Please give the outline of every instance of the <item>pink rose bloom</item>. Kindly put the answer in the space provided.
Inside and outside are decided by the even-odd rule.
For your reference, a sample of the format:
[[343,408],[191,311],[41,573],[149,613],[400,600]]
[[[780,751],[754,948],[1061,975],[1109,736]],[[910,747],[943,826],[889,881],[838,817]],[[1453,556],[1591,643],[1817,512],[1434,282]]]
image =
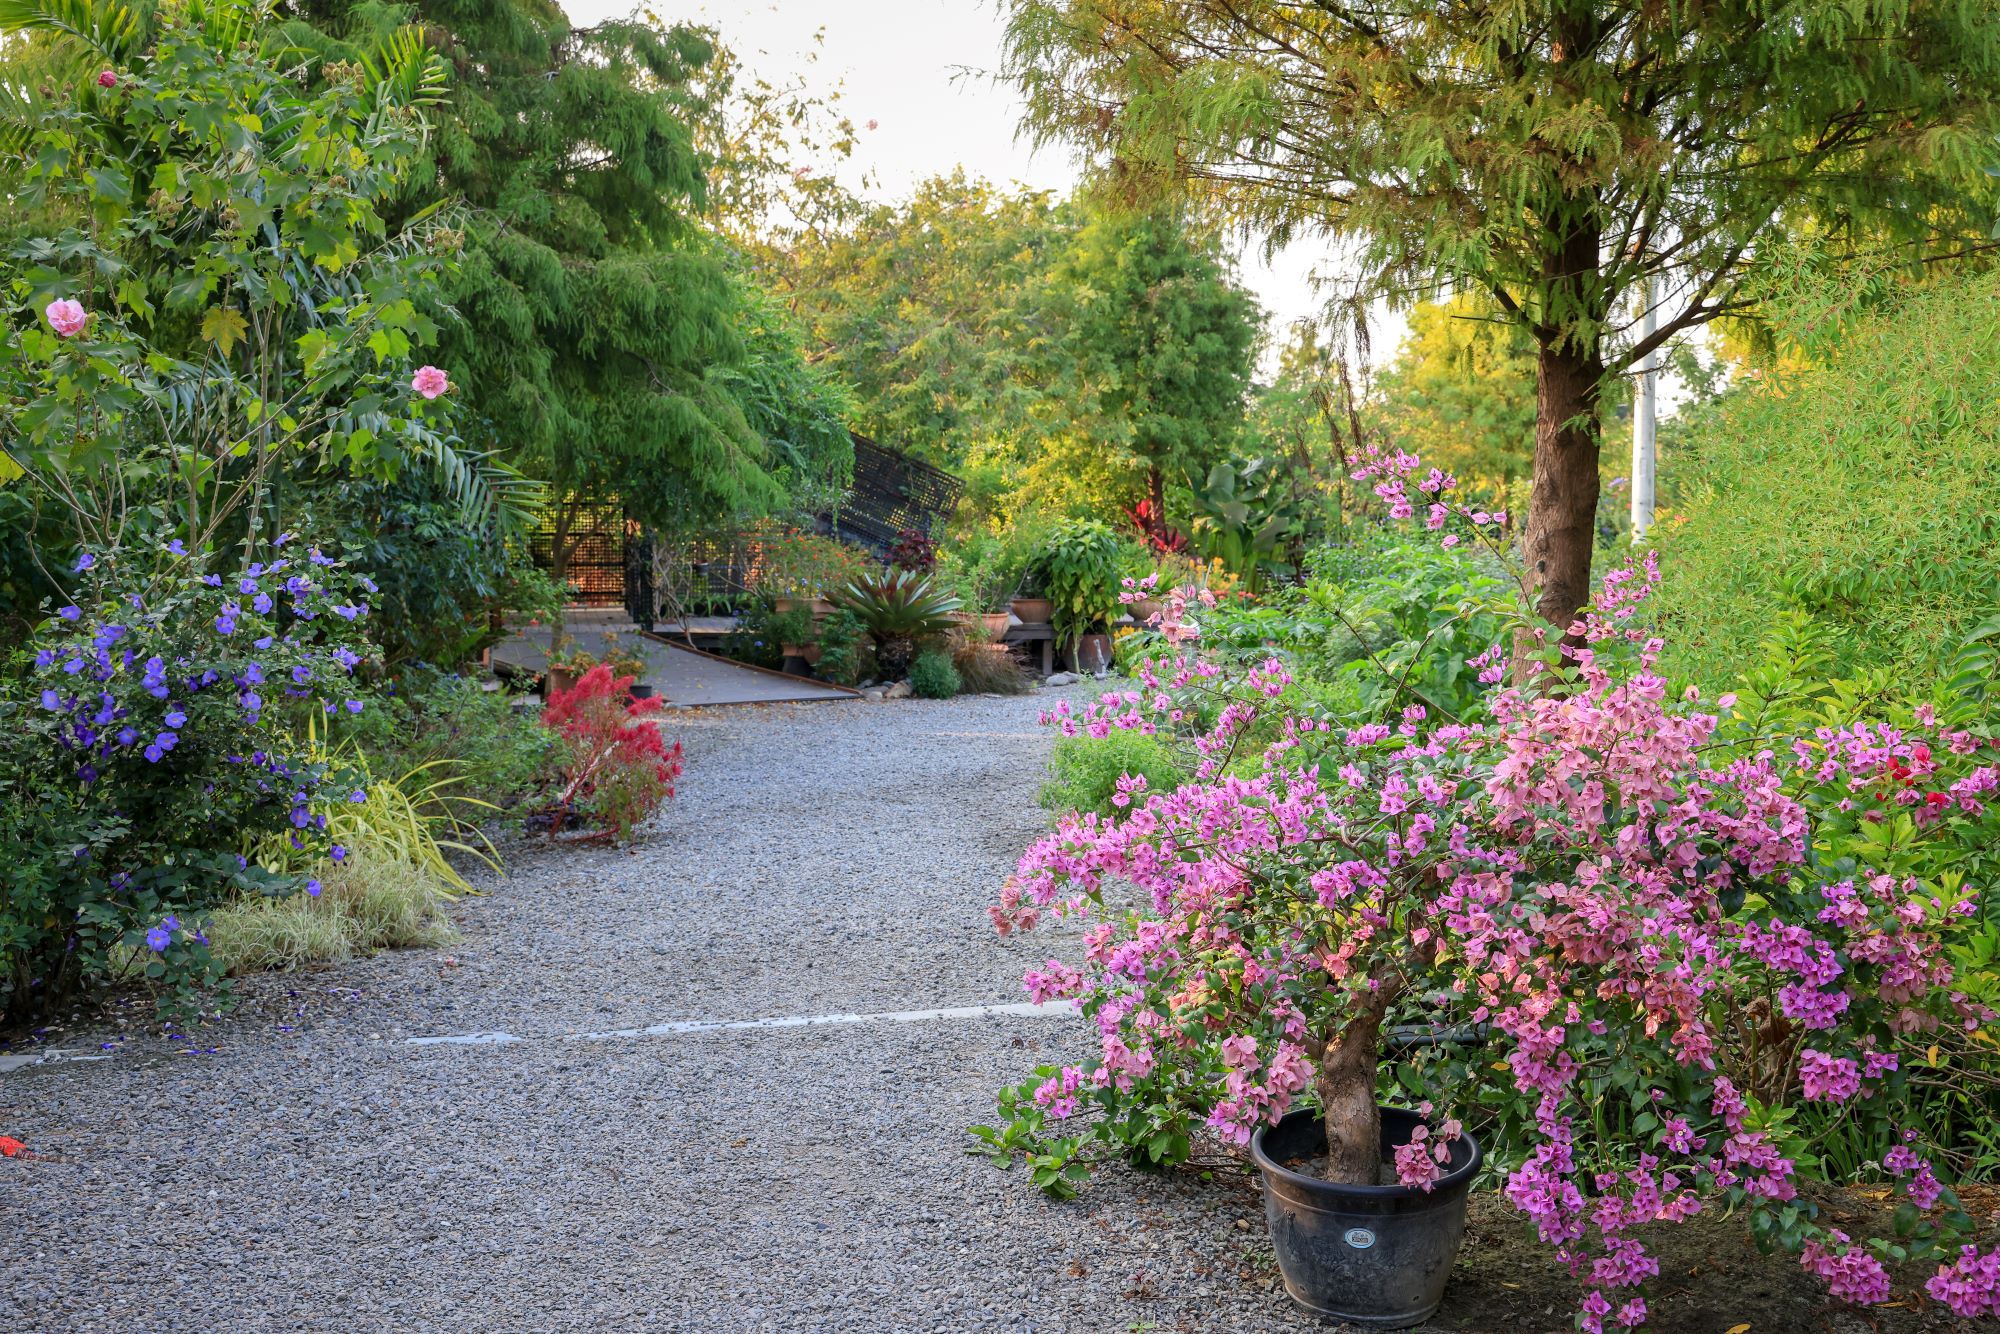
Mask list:
[[98,86],[109,89],[115,87],[118,82],[118,75],[112,69],[104,69],[97,77]]
[[427,400],[433,400],[445,393],[450,387],[446,373],[434,366],[426,365],[416,371],[411,382],[412,388]]
[[45,309],[45,316],[52,329],[61,336],[70,337],[80,333],[85,327],[87,316],[83,306],[75,299],[63,298],[51,302]]

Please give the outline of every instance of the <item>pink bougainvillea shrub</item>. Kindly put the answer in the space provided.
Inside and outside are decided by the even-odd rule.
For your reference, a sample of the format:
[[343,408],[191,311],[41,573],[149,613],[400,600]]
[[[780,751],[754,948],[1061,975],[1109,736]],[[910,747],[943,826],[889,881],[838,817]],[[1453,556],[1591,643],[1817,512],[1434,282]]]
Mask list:
[[[1394,1155],[1400,1181],[1428,1189],[1463,1125],[1477,1125],[1500,1163],[1505,1195],[1580,1279],[1578,1326],[1591,1331],[1646,1323],[1645,1285],[1659,1270],[1637,1230],[1723,1208],[1747,1211],[1758,1239],[1790,1248],[1845,1301],[1883,1301],[1897,1261],[1934,1263],[1926,1291],[1960,1316],[1994,1313],[2000,1261],[1939,1175],[1956,1154],[1924,1093],[1943,1079],[1991,1088],[2000,1038],[1988,963],[2000,943],[1959,867],[1994,839],[2000,752],[1987,736],[1919,707],[1896,721],[1796,726],[1769,702],[1670,690],[1634,617],[1658,573],[1650,564],[1610,574],[1542,690],[1498,689],[1512,654],[1495,649],[1485,668],[1496,693],[1480,722],[1438,721],[1413,704],[1396,721],[1349,728],[1295,708],[1280,660],[1232,673],[1200,655],[1201,595],[1175,591],[1157,623],[1170,654],[1079,713],[1061,703],[1049,719],[1069,734],[1131,729],[1188,737],[1200,760],[1192,780],[1172,792],[1125,784],[1120,820],[1073,816],[1029,848],[991,915],[1004,934],[1055,916],[1084,923],[1081,958],[1050,960],[1024,978],[1036,1001],[1074,1001],[1093,1027],[1095,1055],[1002,1093],[1000,1126],[974,1128],[999,1158],[1025,1157],[1038,1184],[1065,1194],[1109,1152],[1162,1164],[1186,1159],[1198,1126],[1238,1145],[1303,1101],[1322,1109],[1332,1179],[1373,1183],[1378,1168],[1378,1096],[1420,1105],[1428,1131]],[[1461,540],[1493,539],[1497,518],[1456,508],[1450,479],[1399,454],[1363,468],[1392,512]],[[1858,1239],[1820,1223],[1811,1184],[1851,1178],[1891,1182],[1904,1203],[1894,1236]],[[1803,1127],[1827,1115],[1869,1130],[1882,1155],[1843,1166],[1817,1151]],[[1418,1040],[1385,1064],[1389,1037],[1414,1035]]]

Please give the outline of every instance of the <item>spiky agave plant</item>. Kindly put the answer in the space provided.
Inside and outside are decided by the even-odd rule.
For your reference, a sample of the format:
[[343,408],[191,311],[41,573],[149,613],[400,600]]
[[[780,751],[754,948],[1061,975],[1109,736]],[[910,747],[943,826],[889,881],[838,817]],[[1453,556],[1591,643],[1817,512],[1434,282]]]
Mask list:
[[852,611],[868,629],[876,645],[878,672],[885,679],[900,679],[906,675],[919,640],[943,635],[953,626],[952,614],[960,609],[961,600],[935,587],[928,578],[905,570],[891,569],[856,577],[833,597],[836,604]]

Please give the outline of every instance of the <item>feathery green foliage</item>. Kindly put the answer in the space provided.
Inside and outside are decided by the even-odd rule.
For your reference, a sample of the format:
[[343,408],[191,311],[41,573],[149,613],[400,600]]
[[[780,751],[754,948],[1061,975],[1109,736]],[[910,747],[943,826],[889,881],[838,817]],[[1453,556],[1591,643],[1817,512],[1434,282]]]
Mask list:
[[[2000,613],[1994,558],[2000,516],[1993,492],[2000,465],[2000,275],[1932,283],[1859,318],[1826,322],[1824,360],[1772,368],[1696,416],[1687,433],[1690,480],[1681,511],[1660,529],[1663,582],[1656,599],[1667,627],[1668,668],[1704,681],[1728,679],[1764,661],[1761,643],[1783,617],[1800,615],[1831,656],[1830,675],[1847,676],[1872,668],[1892,668],[1904,682],[1936,679],[1971,633]],[[1846,298],[1845,286],[1819,294],[1818,310]]]
[[702,225],[712,162],[697,144],[697,125],[715,113],[703,75],[716,50],[703,30],[634,18],[575,28],[550,0],[428,0],[408,6],[368,0],[308,0],[299,7],[329,57],[370,39],[386,24],[419,19],[452,65],[453,101],[434,138],[435,179],[409,201],[413,209],[445,196],[463,201],[469,215],[467,247],[447,292],[459,319],[444,324],[443,347],[494,445],[549,484],[557,511],[556,575],[567,563],[569,520],[590,499],[616,494],[634,519],[663,529],[787,508],[796,489],[818,495],[843,481],[852,447],[838,424],[843,405],[826,379],[803,365],[794,340],[746,283],[728,252]]

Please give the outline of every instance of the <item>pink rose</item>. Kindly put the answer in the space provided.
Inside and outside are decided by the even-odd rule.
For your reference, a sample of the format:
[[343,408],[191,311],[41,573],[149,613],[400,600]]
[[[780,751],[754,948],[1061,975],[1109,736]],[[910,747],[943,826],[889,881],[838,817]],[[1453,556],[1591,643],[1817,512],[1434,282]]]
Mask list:
[[83,306],[75,299],[61,298],[51,302],[45,309],[45,316],[52,329],[62,337],[71,337],[81,332],[85,327],[87,316]]
[[97,77],[98,86],[109,89],[115,87],[118,82],[118,75],[112,69],[104,69]]
[[447,392],[450,386],[446,373],[434,366],[426,365],[416,371],[411,382],[412,388],[427,400],[433,400]]

